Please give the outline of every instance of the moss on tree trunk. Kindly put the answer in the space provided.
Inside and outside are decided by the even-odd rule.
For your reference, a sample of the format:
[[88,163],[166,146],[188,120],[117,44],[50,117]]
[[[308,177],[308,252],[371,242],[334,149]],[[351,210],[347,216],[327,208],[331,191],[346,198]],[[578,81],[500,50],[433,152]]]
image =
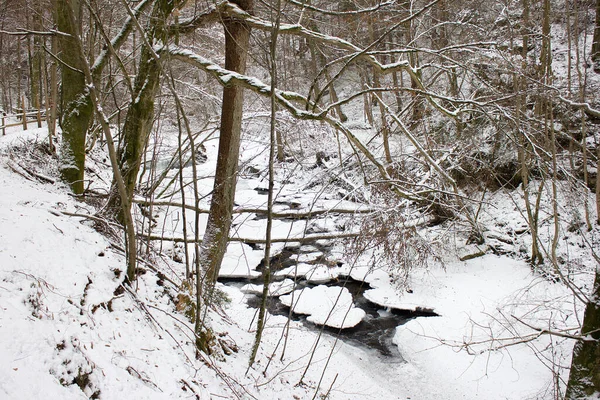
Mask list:
[[[133,101],[128,109],[123,129],[123,137],[122,144],[119,150],[119,166],[121,170],[129,199],[132,200],[142,159],[151,132],[154,116],[154,109],[155,99],[160,86],[161,68],[154,56],[153,51],[144,46],[141,54],[138,71],[134,84]],[[167,0],[162,0],[155,3],[152,13],[151,24],[147,34],[147,41],[151,45],[157,42],[167,43],[168,37],[166,21],[173,11],[175,2]],[[119,221],[123,221],[122,209],[120,203],[120,198],[114,182],[107,206],[107,213],[115,215]]]
[[[73,36],[59,35],[58,42],[60,52],[59,57],[63,64],[62,69],[61,124],[63,141],[60,151],[60,169],[63,180],[69,184],[74,193],[81,194],[84,190],[84,175],[86,134],[93,114],[93,108],[86,88],[85,77],[82,71],[82,66],[86,61],[80,58],[79,52],[71,51],[77,44]],[[79,28],[72,23],[69,17],[69,6],[77,13],[79,9],[78,0],[56,0],[55,15],[56,24],[59,30],[71,35],[77,35]],[[76,20],[80,17],[75,14]]]
[[585,338],[594,340],[579,341],[575,344],[566,397],[569,400],[595,398],[592,395],[600,396],[600,304],[598,304],[600,293],[600,275],[596,273],[594,285],[594,291],[586,307],[581,334]]

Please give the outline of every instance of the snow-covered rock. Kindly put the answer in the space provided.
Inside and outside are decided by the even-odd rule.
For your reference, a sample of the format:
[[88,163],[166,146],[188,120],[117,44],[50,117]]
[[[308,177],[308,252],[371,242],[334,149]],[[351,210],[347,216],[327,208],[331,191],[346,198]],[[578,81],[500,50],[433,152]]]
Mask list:
[[[269,286],[269,296],[279,296],[287,294],[292,292],[295,287],[295,283],[289,279],[285,279],[284,281],[271,283]],[[240,290],[245,293],[261,295],[263,290],[263,285],[253,284],[248,284],[243,286]]]
[[340,287],[329,287],[321,285],[313,288],[305,288],[284,296],[280,298],[283,304],[292,308],[296,313],[309,315],[308,321],[320,325],[324,325],[336,328],[350,328],[358,325],[366,314],[364,310],[354,307],[352,296],[346,288]]

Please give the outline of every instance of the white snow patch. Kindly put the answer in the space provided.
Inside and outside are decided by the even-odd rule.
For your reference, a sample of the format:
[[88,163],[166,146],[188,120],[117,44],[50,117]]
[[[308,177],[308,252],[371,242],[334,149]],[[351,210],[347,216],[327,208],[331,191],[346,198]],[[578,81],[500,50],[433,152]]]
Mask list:
[[353,306],[352,296],[346,288],[340,287],[329,287],[322,285],[311,288],[306,288],[294,291],[293,293],[280,297],[282,303],[292,308],[295,313],[310,315],[307,320],[319,325],[324,325],[336,328],[349,328],[358,325],[366,314],[363,310]]

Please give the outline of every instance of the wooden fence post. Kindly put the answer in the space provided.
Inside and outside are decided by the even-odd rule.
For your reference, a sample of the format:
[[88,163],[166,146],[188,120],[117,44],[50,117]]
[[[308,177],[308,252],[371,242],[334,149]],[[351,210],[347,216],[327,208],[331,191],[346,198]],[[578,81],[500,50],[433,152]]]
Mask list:
[[25,97],[23,94],[22,99],[22,119],[23,129],[26,130],[28,129],[27,124],[27,115],[25,105]]
[[36,99],[37,109],[37,113],[36,115],[38,128],[41,128],[42,126],[41,114],[40,107],[40,102],[39,98]]

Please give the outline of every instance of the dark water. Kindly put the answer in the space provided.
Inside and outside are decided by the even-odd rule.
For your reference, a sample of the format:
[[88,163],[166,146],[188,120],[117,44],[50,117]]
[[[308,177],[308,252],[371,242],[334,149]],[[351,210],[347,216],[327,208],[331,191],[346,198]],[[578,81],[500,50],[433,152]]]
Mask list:
[[[275,297],[267,298],[267,310],[272,314],[290,317],[294,320],[301,321],[315,330],[322,330],[345,341],[376,350],[382,355],[388,357],[399,356],[397,348],[392,342],[396,327],[416,317],[435,316],[436,314],[428,310],[414,311],[385,308],[370,301],[364,297],[364,292],[371,288],[369,284],[349,277],[341,277],[324,285],[344,287],[352,294],[355,306],[364,310],[366,315],[358,325],[352,328],[341,329],[314,325],[306,320],[306,316],[289,312],[290,308],[284,305]],[[314,253],[316,247],[322,255],[316,262],[324,260],[329,254],[329,249],[325,246],[310,242],[310,248],[306,245],[286,247],[283,251],[271,258],[271,266],[274,271],[291,266],[296,265],[295,256],[299,254]],[[221,278],[221,283],[237,286],[247,283],[262,284],[262,278],[253,280]],[[247,295],[247,302],[251,307],[258,308],[261,301],[260,296],[254,295]],[[318,286],[301,279],[297,279],[297,289]],[[256,270],[262,270],[263,262]]]
[[[307,316],[290,312],[290,308],[286,306],[276,297],[268,297],[267,302],[267,309],[270,314],[288,317],[296,321],[301,321],[316,331],[322,330],[347,342],[375,350],[385,357],[400,357],[397,347],[391,342],[397,327],[416,317],[437,316],[431,311],[425,310],[415,311],[386,308],[371,302],[364,297],[364,292],[371,288],[367,283],[347,277],[340,277],[334,281],[324,284],[328,286],[344,286],[352,294],[355,307],[363,309],[366,315],[360,323],[352,328],[341,329],[315,325],[307,321]],[[300,245],[287,246],[281,251],[271,257],[270,262],[271,271],[275,272],[298,264],[298,256],[315,253],[315,258],[311,261],[302,261],[307,264],[324,264],[332,266],[343,266],[342,262],[332,258],[331,247],[325,241],[304,243]],[[246,283],[262,284],[262,278],[253,279],[227,278],[219,278],[222,283],[240,288]],[[298,209],[302,204],[296,200],[280,199],[275,202],[276,205],[285,206],[289,209]],[[248,294],[246,298],[249,306],[256,308],[260,307],[261,300],[260,296]],[[318,286],[301,278],[296,278],[297,289]],[[306,233],[325,233],[322,229],[315,225],[307,228]],[[268,189],[258,187],[254,189],[260,195],[268,195]],[[262,271],[264,267],[264,260],[257,266],[256,271]],[[285,278],[272,276],[271,283]],[[264,219],[267,215],[256,215],[254,219]],[[250,245],[256,250],[263,247],[260,245]]]

